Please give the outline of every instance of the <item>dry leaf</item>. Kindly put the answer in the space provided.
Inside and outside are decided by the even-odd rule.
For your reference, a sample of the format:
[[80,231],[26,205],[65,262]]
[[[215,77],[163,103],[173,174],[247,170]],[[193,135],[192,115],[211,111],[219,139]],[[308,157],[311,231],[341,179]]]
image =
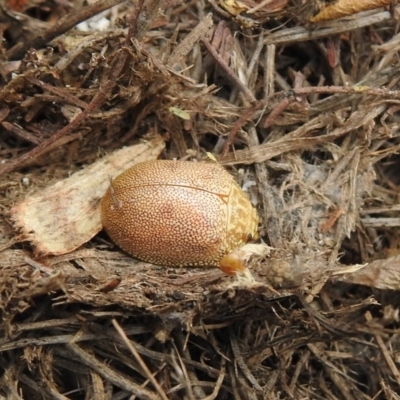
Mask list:
[[242,2],[241,1],[231,0],[225,0],[221,2],[221,6],[232,15],[236,16],[242,14],[242,13],[247,11],[250,7]]
[[366,0],[362,1],[346,0],[340,0],[333,4],[328,6],[315,16],[309,19],[312,22],[319,22],[341,18],[350,15],[363,11],[365,11],[389,5],[391,2],[391,0]]
[[121,149],[103,158],[66,179],[58,182],[39,193],[29,197],[16,206],[12,208],[11,213],[15,228],[22,231],[22,238],[31,241],[38,253],[60,255],[70,252],[89,240],[102,229],[99,208],[99,202],[109,185],[109,179],[136,164],[143,161],[156,159],[164,148],[164,141],[160,136],[150,141],[144,141],[136,145]]
[[171,106],[170,108],[169,106],[169,111],[173,114],[177,116],[182,119],[186,120],[190,120],[190,113],[177,107]]
[[339,278],[339,280],[344,282],[372,287],[377,289],[390,290],[400,290],[400,256],[396,256],[385,259],[376,260]]

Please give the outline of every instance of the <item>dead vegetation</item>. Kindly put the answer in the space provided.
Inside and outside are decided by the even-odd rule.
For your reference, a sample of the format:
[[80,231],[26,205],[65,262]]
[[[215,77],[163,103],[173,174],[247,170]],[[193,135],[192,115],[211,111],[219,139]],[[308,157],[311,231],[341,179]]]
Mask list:
[[[2,35],[0,105],[0,208],[3,218],[0,225],[0,309],[2,314],[0,348],[0,397],[15,399],[399,399],[400,383],[399,307],[400,303],[399,218],[399,139],[398,6],[369,10],[344,19],[312,24],[309,19],[318,12],[318,2],[290,1],[139,1],[129,4],[114,0],[101,0],[88,6],[62,1],[39,0],[33,5],[9,0],[0,13]],[[216,269],[176,269],[144,264],[121,253],[102,232],[77,249],[56,257],[37,250],[27,239],[36,232],[22,232],[13,226],[10,211],[19,201],[49,188],[115,150],[161,134],[167,145],[161,157],[205,159],[209,151],[249,189],[262,217],[261,236],[271,248],[268,257],[250,261],[252,279],[228,277]],[[77,23],[84,23],[89,31],[73,29]],[[102,12],[96,24],[87,19]],[[61,196],[57,212],[65,208]]]

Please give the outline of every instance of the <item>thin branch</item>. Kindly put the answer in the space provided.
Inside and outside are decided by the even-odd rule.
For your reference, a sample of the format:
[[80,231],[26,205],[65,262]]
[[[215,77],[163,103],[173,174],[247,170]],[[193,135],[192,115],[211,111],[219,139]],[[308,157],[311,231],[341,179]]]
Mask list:
[[213,47],[208,40],[203,38],[202,41],[210,53],[217,62],[220,67],[226,72],[227,76],[231,81],[243,94],[248,101],[252,104],[256,103],[256,99],[251,91],[247,87],[247,86],[242,83],[239,78],[232,70],[228,65]]
[[25,42],[27,43],[20,42],[9,50],[6,57],[10,60],[14,60],[22,58],[28,49],[32,48],[35,49],[39,49],[44,47],[55,38],[65,33],[73,28],[78,24],[112,7],[121,3],[126,0],[100,0],[76,12],[68,14],[62,18],[53,26],[47,30],[32,38],[32,40]]

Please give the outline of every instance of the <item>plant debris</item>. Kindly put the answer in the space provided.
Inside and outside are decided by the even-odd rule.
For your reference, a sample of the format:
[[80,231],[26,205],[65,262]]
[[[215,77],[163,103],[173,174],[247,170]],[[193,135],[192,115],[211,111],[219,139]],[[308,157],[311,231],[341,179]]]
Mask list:
[[100,200],[109,185],[109,177],[114,177],[128,168],[140,162],[157,158],[165,145],[161,137],[156,137],[149,141],[118,150],[70,176],[48,187],[40,193],[29,197],[11,209],[11,216],[14,221],[15,230],[21,230],[22,239],[30,241],[39,255],[59,255],[71,252],[88,241],[102,229],[100,214]]
[[327,6],[320,11],[316,16],[310,19],[311,22],[320,22],[340,18],[354,14],[360,12],[369,10],[374,9],[379,7],[388,6],[392,3],[392,0],[369,0],[355,3],[354,1],[350,0],[339,0],[332,4]]
[[[2,40],[0,71],[0,210],[0,309],[2,317],[0,347],[0,397],[14,399],[300,399],[396,399],[400,391],[399,348],[400,267],[399,258],[399,99],[397,20],[400,7],[390,2],[388,10],[375,8],[351,18],[309,25],[321,4],[294,0],[185,2],[154,0],[138,0],[131,3],[103,0],[87,5],[73,2],[40,0],[33,3],[8,0],[0,16]],[[205,160],[211,156],[228,169],[247,192],[261,215],[262,251],[248,258],[248,273],[229,276],[215,268],[173,268],[140,262],[121,252],[101,230],[95,205],[116,172],[113,159],[122,170],[139,161],[139,152],[145,158]],[[80,192],[81,212],[75,213],[76,192]]]

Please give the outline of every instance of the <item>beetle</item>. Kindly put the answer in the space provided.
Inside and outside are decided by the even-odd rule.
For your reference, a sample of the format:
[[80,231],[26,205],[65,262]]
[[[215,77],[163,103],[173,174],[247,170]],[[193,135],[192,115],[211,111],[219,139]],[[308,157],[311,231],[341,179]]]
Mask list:
[[247,196],[229,173],[221,165],[214,163],[165,160],[156,160],[138,163],[113,179],[101,202],[101,216],[103,227],[112,240],[121,248],[134,257],[155,264],[174,267],[193,266],[210,266],[219,267],[229,275],[245,269],[238,259],[230,256],[231,252],[247,243],[249,239],[257,239],[259,218],[257,212]]

